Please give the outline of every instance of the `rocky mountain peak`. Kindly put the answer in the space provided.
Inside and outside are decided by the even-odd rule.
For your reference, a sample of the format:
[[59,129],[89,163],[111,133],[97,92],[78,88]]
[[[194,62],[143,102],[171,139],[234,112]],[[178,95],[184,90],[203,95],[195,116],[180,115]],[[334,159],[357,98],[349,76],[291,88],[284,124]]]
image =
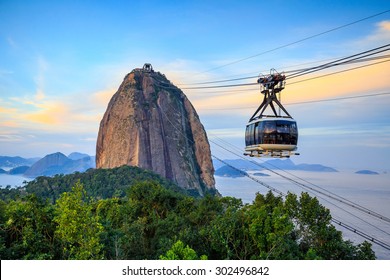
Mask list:
[[194,108],[183,92],[169,81],[161,72],[155,72],[150,64],[145,64],[142,69],[138,68],[126,75],[118,90],[113,96],[101,121],[98,135],[96,151],[96,168],[112,168],[124,165],[136,166],[151,170],[176,183],[181,187],[201,195],[207,192],[215,193],[214,169],[212,164],[210,148],[206,133]]

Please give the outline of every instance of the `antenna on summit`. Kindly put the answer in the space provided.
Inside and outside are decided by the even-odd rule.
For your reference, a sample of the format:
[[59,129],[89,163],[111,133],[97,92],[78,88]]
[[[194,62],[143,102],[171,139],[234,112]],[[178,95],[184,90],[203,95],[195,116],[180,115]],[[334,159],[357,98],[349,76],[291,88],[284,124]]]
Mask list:
[[145,72],[151,73],[154,72],[152,65],[149,63],[145,63],[142,70]]

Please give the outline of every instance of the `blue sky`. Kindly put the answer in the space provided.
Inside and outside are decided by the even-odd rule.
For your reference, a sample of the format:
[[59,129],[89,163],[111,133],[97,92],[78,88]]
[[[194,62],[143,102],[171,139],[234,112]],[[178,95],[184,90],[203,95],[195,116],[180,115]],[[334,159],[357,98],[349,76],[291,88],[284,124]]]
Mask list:
[[[266,73],[271,67],[281,71],[314,65],[390,43],[390,12],[363,21],[283,48],[279,47],[390,9],[389,1],[34,1],[0,0],[0,155],[40,156],[59,151],[67,154],[76,151],[94,154],[99,123],[110,99],[127,73],[147,62],[177,85],[208,81]],[[295,158],[296,162],[322,163],[333,166],[381,169],[390,169],[390,95],[316,103],[299,103],[315,100],[390,92],[390,62],[320,79],[288,85],[283,93],[283,103],[298,122],[300,134],[299,147],[301,155]],[[261,98],[256,87],[243,90],[184,90],[198,112],[210,138],[216,140],[220,138],[242,149],[245,125]],[[213,154],[228,158],[234,157],[213,146]],[[228,64],[251,56],[255,57],[228,65]]]

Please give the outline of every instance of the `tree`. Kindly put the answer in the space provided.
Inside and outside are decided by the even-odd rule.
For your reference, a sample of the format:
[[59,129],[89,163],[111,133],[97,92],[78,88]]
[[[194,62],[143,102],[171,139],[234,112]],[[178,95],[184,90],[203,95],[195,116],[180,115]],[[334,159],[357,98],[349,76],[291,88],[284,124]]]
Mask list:
[[372,249],[372,244],[366,241],[365,241],[357,246],[358,247],[356,251],[356,259],[363,260],[374,260],[376,259],[375,254]]
[[[75,177],[61,176],[54,178],[60,186],[44,178],[36,181],[37,189],[42,190],[42,197],[50,198],[53,203],[25,192],[15,197],[6,193],[0,201],[0,259],[177,259],[199,259],[199,255],[203,255],[210,259],[376,259],[369,242],[356,245],[342,238],[342,233],[332,225],[330,211],[320,204],[318,200],[304,193],[299,196],[289,193],[285,199],[270,192],[264,195],[258,193],[253,203],[244,205],[240,199],[207,195],[202,198],[194,198],[175,191],[154,180],[142,180],[136,183],[128,183],[122,173],[133,169],[120,168],[114,171],[74,174],[81,177],[85,176],[87,188],[79,181],[74,184]],[[102,180],[109,175],[110,180],[118,182],[120,193],[114,197],[102,199],[106,194],[114,195],[116,191],[114,182],[108,190],[101,182],[90,183],[95,180]],[[121,194],[126,184],[129,184],[125,198]],[[93,189],[100,184],[99,191]],[[54,189],[57,195],[50,195]],[[95,195],[92,201],[89,194]],[[59,182],[64,179],[71,180]]]
[[199,258],[197,254],[193,249],[188,246],[189,245],[185,246],[183,242],[179,240],[180,241],[178,241],[172,245],[171,249],[167,251],[165,255],[160,255],[159,259],[162,260],[207,260],[207,256],[203,255]]
[[352,244],[352,242],[347,240],[343,240],[342,233],[335,228],[331,223],[332,218],[329,210],[320,204],[317,198],[310,197],[309,194],[304,192],[298,200],[297,195],[288,193],[285,203],[285,209],[295,226],[295,234],[301,253],[301,258],[341,259],[374,259],[375,255],[371,248],[371,244],[364,242],[356,246]]
[[249,229],[249,220],[246,214],[248,209],[242,205],[242,201],[239,199],[228,197],[218,198],[219,203],[222,207],[223,211],[213,219],[210,221],[210,225],[206,227],[206,238],[210,243],[209,247],[213,250],[207,254],[209,257],[215,259],[248,259],[253,255],[256,250],[256,247],[251,239]]
[[53,217],[53,207],[47,203],[33,195],[28,196],[14,201],[11,201],[7,204],[1,203],[3,210],[1,215],[2,233],[0,237],[3,241],[3,246],[0,245],[0,259],[51,259],[56,258],[55,241],[53,237],[55,225],[52,221]]
[[125,219],[123,213],[123,206],[120,199],[116,197],[107,199],[100,200],[95,204],[96,208],[96,213],[98,217],[100,222],[104,228],[104,232],[100,235],[101,239],[101,242],[104,247],[104,255],[105,259],[123,259],[125,258],[122,246],[123,236],[124,235],[122,227]]
[[63,247],[63,258],[68,259],[101,259],[102,255],[101,251],[102,247],[100,243],[100,235],[104,229],[92,211],[92,206],[86,195],[83,185],[78,181],[72,188],[72,192],[64,192],[56,202],[56,215],[53,220],[57,223],[55,234],[60,241]]
[[258,250],[256,255],[252,258],[269,259],[298,259],[298,249],[293,234],[294,226],[285,209],[283,198],[274,196],[272,192],[269,192],[264,196],[258,193],[253,204],[249,206],[246,214],[248,217],[248,224],[250,235]]

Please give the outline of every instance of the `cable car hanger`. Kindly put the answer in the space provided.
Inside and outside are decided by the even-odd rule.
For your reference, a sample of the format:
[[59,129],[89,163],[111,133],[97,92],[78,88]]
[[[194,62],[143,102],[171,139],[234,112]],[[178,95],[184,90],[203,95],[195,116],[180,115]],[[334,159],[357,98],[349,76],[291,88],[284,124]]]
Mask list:
[[[246,145],[244,155],[254,156],[287,157],[291,155],[297,155],[300,153],[293,153],[297,149],[298,133],[296,122],[284,107],[280,101],[280,93],[285,87],[286,76],[277,72],[275,69],[272,68],[269,75],[260,75],[257,81],[261,87],[261,93],[265,95],[262,102],[250,119],[246,127],[245,139]],[[271,114],[265,114],[265,110],[269,107],[271,108]],[[276,94],[279,93],[279,100]]]
[[[276,111],[274,103],[285,113],[287,117],[292,118],[290,114],[286,110],[278,99],[276,94],[281,92],[285,87],[285,82],[286,76],[283,74],[279,74],[275,69],[271,69],[269,76],[261,75],[257,81],[264,89],[260,92],[265,95],[263,101],[255,112],[252,116],[249,121],[252,121],[256,119],[268,116],[278,117],[282,117],[279,109],[279,113]],[[275,115],[264,115],[265,109],[270,106],[274,114]],[[260,112],[259,116],[255,116]]]

